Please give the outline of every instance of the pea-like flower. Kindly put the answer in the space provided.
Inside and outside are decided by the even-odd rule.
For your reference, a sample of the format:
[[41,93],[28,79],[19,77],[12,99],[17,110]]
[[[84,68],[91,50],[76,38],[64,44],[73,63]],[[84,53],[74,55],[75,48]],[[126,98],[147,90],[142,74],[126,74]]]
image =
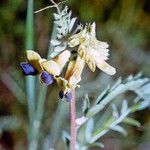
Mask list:
[[61,88],[62,89],[59,94],[60,98],[66,97],[68,101],[70,100],[71,96],[71,91],[77,87],[79,87],[78,83],[81,81],[81,75],[85,65],[85,62],[79,55],[76,60],[77,61],[71,61],[69,62],[67,70],[64,78],[60,77],[56,79],[57,82]]
[[40,55],[34,51],[30,50],[27,50],[26,53],[27,62],[22,62],[20,65],[21,68],[25,76],[26,75],[38,75],[39,73],[39,79],[41,83],[48,85],[52,83],[55,77],[56,76],[60,75],[61,72],[65,64],[66,64],[70,57],[70,52],[67,50],[66,50],[59,55],[54,58],[51,60],[47,61],[46,59],[42,59]]
[[114,75],[116,71],[115,68],[114,68],[107,63],[106,62],[107,58],[108,60],[108,46],[109,46],[108,44],[104,42],[98,41],[96,37],[95,30],[96,26],[94,22],[92,25],[86,25],[84,29],[78,33],[70,37],[68,44],[71,48],[72,47],[78,46],[78,55],[82,58],[83,58],[85,62],[86,62],[90,69],[90,70],[94,72],[96,67],[96,66],[100,69],[106,73],[110,75]]

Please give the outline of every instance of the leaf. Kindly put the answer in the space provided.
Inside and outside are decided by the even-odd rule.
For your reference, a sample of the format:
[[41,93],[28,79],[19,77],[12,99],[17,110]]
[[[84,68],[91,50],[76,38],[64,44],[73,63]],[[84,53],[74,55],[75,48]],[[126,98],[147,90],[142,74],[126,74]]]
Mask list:
[[110,124],[114,122],[114,118],[112,117],[108,119],[103,125],[103,126],[95,130],[91,139],[90,140],[91,145],[93,143],[101,137],[106,134],[109,130],[109,128]]
[[130,108],[130,110],[132,113],[138,111],[142,110],[150,106],[150,102],[147,100],[143,100],[145,101],[139,102],[137,103]]
[[89,145],[89,147],[97,147],[104,148],[104,144],[100,142],[96,142],[94,143]]
[[86,116],[89,118],[93,117],[95,114],[99,113],[99,111],[104,107],[101,105],[95,105],[91,107],[87,113]]
[[63,131],[62,134],[62,138],[65,144],[69,147],[70,143],[70,135],[65,131]]
[[[93,106],[89,108],[88,112],[86,113],[86,117],[87,121],[91,121],[91,117],[93,120],[95,116],[99,117],[95,115],[107,107],[105,106],[114,100],[115,100],[118,95],[123,93],[127,91],[131,91],[136,92],[138,96],[140,100],[135,102],[134,100],[128,107],[128,102],[127,100],[123,100],[121,104],[121,108],[119,106],[118,109],[115,104],[112,104],[112,108],[113,110],[112,114],[108,114],[112,116],[107,116],[107,119],[103,120],[99,128],[98,125],[99,121],[93,125],[92,123],[88,122],[90,124],[87,124],[85,132],[86,132],[86,142],[90,144],[90,145],[86,144],[82,146],[87,148],[93,145],[94,145],[97,140],[106,134],[111,130],[116,131],[120,133],[125,136],[127,135],[127,131],[121,126],[120,127],[120,123],[125,123],[139,127],[140,123],[137,121],[127,116],[130,114],[148,107],[150,104],[149,96],[150,90],[150,79],[148,78],[143,78],[139,75],[134,76],[130,75],[127,79],[123,80],[124,81],[118,80],[110,89],[109,87],[102,92],[97,99]],[[119,107],[122,110],[118,111]],[[141,99],[140,98],[143,98],[143,100]],[[96,130],[93,129],[96,128]]]
[[70,20],[69,31],[70,32],[71,32],[75,23],[77,18],[73,18]]
[[122,81],[121,76],[114,84],[110,89],[110,91],[112,91],[121,84]]
[[0,79],[7,87],[12,93],[20,103],[25,104],[26,97],[25,93],[21,87],[18,82],[18,81],[22,82],[21,81],[17,79],[18,80],[14,80],[14,79],[15,78],[11,77],[10,73],[11,74],[10,72],[8,73],[5,71],[0,67]]
[[57,40],[51,40],[51,44],[54,46],[56,46],[60,44],[61,42]]
[[149,101],[150,99],[150,82],[148,82],[148,83],[144,85],[136,90],[135,91],[140,97],[144,99]]
[[114,126],[109,128],[120,133],[124,136],[127,136],[127,134],[126,130],[122,127],[118,125]]
[[117,108],[115,104],[112,104],[113,114],[113,116],[115,119],[119,117],[119,114]]
[[123,100],[121,110],[121,114],[123,114],[128,108],[128,104],[127,100]]
[[81,29],[81,25],[79,25],[75,26],[75,21],[76,23],[77,18],[71,18],[72,16],[72,11],[68,12],[68,8],[67,6],[63,9],[59,11],[61,12],[55,13],[54,14],[54,23],[56,27],[56,32],[57,38],[56,40],[52,40],[51,43],[55,47],[53,51],[50,55],[51,59],[52,58],[58,55],[63,51],[66,49],[67,45],[67,39],[69,35],[74,34],[80,29]]
[[[147,78],[142,78],[134,80],[134,77],[132,81],[131,79],[130,81],[123,84],[122,82],[117,88],[116,88],[112,91],[111,92],[107,91],[108,93],[106,94],[106,91],[105,94],[107,95],[104,95],[103,94],[103,99],[100,101],[98,101],[97,105],[95,105],[89,109],[88,114],[87,112],[87,117],[89,117],[89,118],[93,116],[105,108],[106,105],[111,102],[114,98],[120,94],[125,93],[123,92],[130,91],[128,90],[134,91],[139,88],[143,85],[149,81],[149,79]],[[145,105],[146,108],[147,104],[145,103],[143,103],[143,109]]]
[[54,51],[57,52],[63,52],[61,51],[65,50],[66,46],[66,44],[62,45],[61,45],[54,48]]
[[142,77],[142,72],[137,73],[134,77],[134,79],[138,79]]
[[57,20],[58,20],[60,16],[58,14],[54,13],[54,19]]
[[140,122],[139,122],[136,120],[132,118],[128,117],[126,117],[123,121],[123,123],[126,123],[134,126],[139,127],[141,126]]
[[[150,106],[150,101],[146,100],[144,101],[142,101],[139,105],[139,107],[137,107],[137,111],[143,110],[144,109]],[[135,110],[134,109],[134,111],[135,111]]]
[[99,95],[95,102],[95,104],[99,104],[102,99],[109,93],[110,86],[107,86],[103,92]]
[[94,119],[92,118],[90,119],[89,119],[86,125],[85,134],[85,138],[87,143],[90,143],[90,140],[92,136],[92,134],[94,127]]
[[15,130],[19,128],[21,124],[21,120],[20,120],[17,118],[13,116],[3,116],[5,117],[0,117],[0,133],[7,130]]
[[82,110],[85,115],[86,115],[86,114],[88,111],[90,107],[90,103],[89,98],[87,92],[86,94],[83,102],[83,106]]

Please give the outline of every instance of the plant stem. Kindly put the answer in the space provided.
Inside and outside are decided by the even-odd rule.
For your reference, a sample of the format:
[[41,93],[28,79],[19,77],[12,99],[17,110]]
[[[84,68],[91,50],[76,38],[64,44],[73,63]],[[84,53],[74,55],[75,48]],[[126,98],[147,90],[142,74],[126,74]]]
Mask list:
[[[28,109],[29,119],[29,124],[28,141],[28,150],[32,150],[32,146],[34,142],[33,141],[33,123],[35,115],[35,104],[36,106],[35,98],[35,91],[36,87],[35,82],[36,84],[36,78],[31,76],[27,76],[29,77],[26,77],[26,84],[27,100]],[[28,49],[33,49],[34,47],[34,18],[33,14],[34,0],[28,0],[27,7],[26,25],[26,30],[25,37],[26,35],[25,43],[25,47],[28,51]]]
[[[33,9],[33,5],[34,1],[32,0],[28,0],[27,12],[26,23],[26,32],[25,36],[26,34],[25,47],[27,49],[33,49],[34,47],[34,24]],[[33,122],[34,115],[35,111],[35,77],[29,76],[27,77],[26,78],[26,86],[27,98],[28,104],[29,120],[30,126],[32,126]]]
[[75,100],[75,90],[74,90],[71,92],[72,96],[72,97],[70,101],[70,108],[71,122],[71,141],[70,146],[71,150],[75,150],[76,148],[76,139],[77,135],[76,120],[76,115]]

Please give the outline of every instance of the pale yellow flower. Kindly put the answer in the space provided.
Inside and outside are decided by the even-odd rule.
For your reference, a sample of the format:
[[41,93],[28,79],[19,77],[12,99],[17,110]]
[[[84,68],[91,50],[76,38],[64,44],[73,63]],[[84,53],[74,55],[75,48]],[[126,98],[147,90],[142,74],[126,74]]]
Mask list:
[[60,75],[61,72],[63,68],[69,59],[70,57],[70,51],[66,50],[62,52],[62,53],[55,57],[51,60],[42,59],[40,55],[36,52],[31,50],[27,50],[26,52],[27,56],[27,61],[35,68],[39,71],[40,74],[43,70],[44,70],[48,72],[48,73],[53,75],[56,76]]
[[33,67],[37,69],[39,73],[42,71],[43,71],[42,63],[48,61],[46,59],[42,59],[40,55],[36,52],[32,50],[26,50],[26,56],[27,60]]
[[79,55],[76,60],[77,61],[70,61],[65,75],[65,78],[62,78],[60,77],[56,79],[58,83],[61,87],[61,88],[64,93],[65,96],[65,93],[70,92],[77,87],[79,87],[78,83],[81,81],[81,76],[85,63],[86,62],[82,59],[81,58]]
[[40,55],[36,52],[31,50],[27,50],[26,52],[27,62],[24,62],[20,63],[20,66],[22,70],[24,75],[32,75],[34,76],[40,74],[39,77],[39,81],[43,84],[48,85],[52,84],[52,83],[57,76],[60,75],[61,72],[63,68],[69,59],[70,57],[70,52],[67,50],[64,51],[57,56],[55,57],[51,60],[47,61],[46,59],[42,59]]
[[95,23],[91,24],[93,25],[86,25],[86,26],[83,30],[76,34],[70,37],[68,44],[71,48],[72,47],[78,46],[78,54],[87,64],[91,70],[92,71],[94,72],[96,67],[96,66],[103,71],[108,74],[113,75],[114,75],[116,71],[115,68],[114,68],[107,63],[106,62],[107,58],[108,60],[108,44],[104,42],[98,41],[95,34]]

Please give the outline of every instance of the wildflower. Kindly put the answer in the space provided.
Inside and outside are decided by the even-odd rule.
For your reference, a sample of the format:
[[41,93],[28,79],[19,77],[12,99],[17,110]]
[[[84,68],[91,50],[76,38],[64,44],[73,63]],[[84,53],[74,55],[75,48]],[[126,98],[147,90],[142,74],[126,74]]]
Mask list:
[[55,77],[56,76],[60,75],[61,72],[64,66],[69,59],[70,55],[70,52],[67,50],[63,52],[62,53],[51,60],[47,61],[46,59],[42,59],[39,54],[34,51],[30,50],[27,50],[26,52],[27,62],[22,62],[20,65],[21,68],[25,76],[26,75],[36,75],[40,74],[39,77],[40,82],[43,84],[44,84],[48,85],[52,83]]
[[94,72],[96,67],[96,66],[100,69],[106,73],[110,75],[114,75],[116,71],[115,68],[114,68],[107,63],[106,62],[107,58],[108,60],[108,44],[104,42],[98,41],[96,38],[95,30],[96,26],[94,22],[92,25],[86,25],[86,26],[83,30],[76,34],[70,37],[68,44],[71,47],[79,46],[78,49],[78,55],[85,61],[92,72]]
[[83,59],[79,56],[78,56],[76,60],[77,61],[70,61],[68,67],[64,78],[60,77],[59,76],[56,80],[57,82],[60,86],[62,90],[59,94],[60,98],[66,97],[68,100],[68,102],[71,98],[71,91],[77,87],[79,87],[78,83],[81,81],[81,76],[85,63]]
[[38,74],[38,70],[31,65],[31,64],[24,62],[23,61],[20,65],[23,71],[23,74],[26,75],[37,75]]
[[52,83],[54,78],[52,74],[51,76],[48,72],[45,71],[42,71],[41,75],[40,73],[40,81],[43,85],[44,84],[48,85]]

